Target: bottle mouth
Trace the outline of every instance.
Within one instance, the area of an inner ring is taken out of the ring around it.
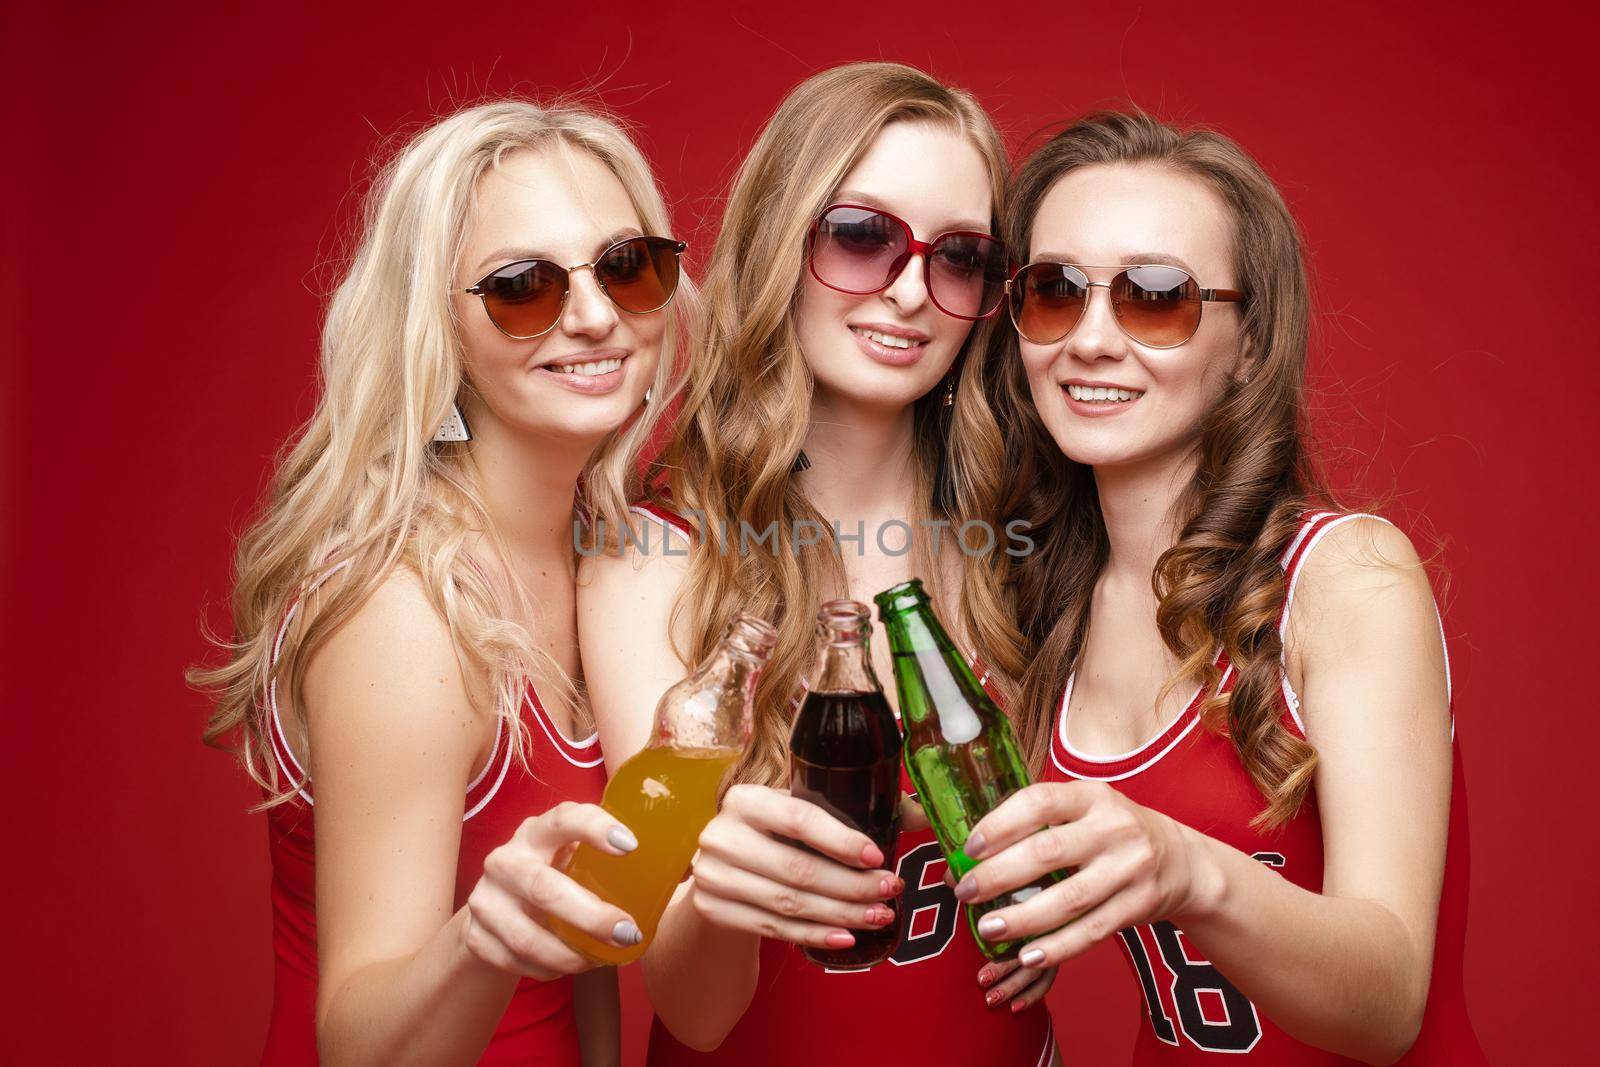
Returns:
[[[750,613],[741,611],[734,616],[725,639],[728,645],[735,650],[764,662],[769,656],[777,641],[778,631],[766,621]]]
[[[842,598],[825,602],[819,610],[817,618],[817,629],[819,637],[829,644],[855,644],[863,642],[871,631],[871,610],[867,605],[852,599]]]
[[[877,594],[873,599],[879,609],[879,616],[882,620],[891,612],[927,603],[927,596],[920,579],[914,578],[905,582],[899,583]]]

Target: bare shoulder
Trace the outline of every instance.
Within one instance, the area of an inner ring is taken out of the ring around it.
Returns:
[[[388,574],[312,653],[307,675],[335,682],[350,677],[374,677],[399,672],[413,677],[420,668],[460,673],[448,627],[431,603],[419,575],[407,568],[398,568]],[[330,579],[329,586],[343,578]]]
[[[1374,684],[1381,679],[1393,690],[1414,685],[1443,700],[1445,671],[1442,635],[1427,570],[1409,538],[1396,527],[1378,518],[1357,516],[1330,527],[1306,557],[1296,580],[1287,641],[1292,680],[1308,699],[1321,693],[1318,682],[1331,682],[1349,692],[1358,678]]]
[[[688,535],[672,523],[655,515],[633,511],[627,517],[628,526],[619,538],[620,544],[613,549],[583,554],[579,563],[578,594],[580,605],[586,598],[647,595],[665,588],[674,594],[689,569],[691,543]]]
[[[348,744],[393,755],[398,748],[430,752],[446,763],[469,766],[482,746],[485,729],[493,730],[493,710],[474,708],[448,625],[431,603],[420,576],[399,567],[384,578],[360,604],[311,654],[302,688],[306,716],[312,737],[312,757],[335,755]]]
[[[1374,516],[1358,515],[1336,522],[1324,532],[1305,559],[1297,581],[1295,609],[1312,613],[1360,611],[1388,602],[1398,606],[1423,602],[1431,609],[1432,595],[1427,572],[1410,538],[1395,525]]]

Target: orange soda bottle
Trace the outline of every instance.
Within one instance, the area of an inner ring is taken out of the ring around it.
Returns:
[[[634,833],[639,847],[626,855],[614,856],[580,844],[566,870],[572,879],[629,914],[644,936],[639,944],[619,948],[552,918],[549,927],[575,950],[601,963],[621,965],[639,958],[651,942],[665,908],[689,866],[702,830],[716,814],[719,786],[727,770],[741,757],[751,737],[754,688],[778,635],[770,625],[748,613],[739,613],[706,664],[669,689],[656,708],[652,737],[643,749],[625,762],[608,781],[601,805]]]

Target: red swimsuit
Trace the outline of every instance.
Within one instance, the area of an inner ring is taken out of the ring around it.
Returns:
[[[317,971],[315,918],[314,807],[310,781],[285,742],[274,687],[268,692],[272,748],[280,773],[297,791],[293,799],[269,810],[268,829],[273,876],[271,891],[275,964],[274,1000],[263,1065],[297,1067],[316,1063],[315,1014]],[[478,880],[487,854],[510,839],[524,818],[540,814],[565,799],[597,804],[604,790],[605,772],[596,734],[574,743],[559,733],[530,686],[520,709],[528,738],[526,769],[513,761],[500,725],[489,760],[465,793],[454,905],[459,909]],[[528,1063],[578,1065],[580,1056],[570,977],[547,982],[522,979],[480,1062],[486,1064]],[[297,610],[298,604],[287,615],[279,631],[274,660]]]
[[[1227,739],[1200,726],[1201,692],[1165,730],[1135,750],[1118,756],[1091,756],[1075,750],[1068,740],[1067,714],[1073,683],[1067,680],[1044,780],[1104,780],[1138,803],[1164,813],[1259,860],[1304,889],[1322,891],[1324,845],[1314,794],[1288,824],[1276,831],[1257,831],[1249,822],[1266,805]],[[1119,931],[1119,942],[1143,993],[1146,1021],[1135,1044],[1135,1064],[1215,1063],[1217,1054],[1250,1055],[1257,1064],[1348,1064],[1356,1062],[1301,1043],[1283,1032],[1201,955],[1178,928],[1164,921]],[[1466,1014],[1462,970],[1469,865],[1465,799],[1459,748],[1455,747],[1447,849],[1430,990],[1421,1032],[1403,1064],[1486,1064]],[[1363,516],[1326,512],[1308,515],[1283,558],[1289,588],[1281,614],[1280,633],[1285,628],[1301,564],[1331,527]],[[1281,681],[1284,725],[1304,737],[1298,698],[1284,673]],[[1234,681],[1224,656],[1223,690]]]

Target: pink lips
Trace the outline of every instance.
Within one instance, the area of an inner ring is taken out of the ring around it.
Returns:
[[[1127,411],[1142,398],[1143,391],[1108,382],[1078,380],[1074,379],[1061,384],[1061,393],[1070,411],[1078,415],[1091,418],[1110,417]],[[1091,388],[1120,389],[1141,394],[1134,399],[1127,401],[1081,401],[1073,398],[1068,390],[1068,386]]]
[[[624,349],[612,348],[580,353],[548,361],[535,367],[533,372],[559,384],[570,391],[584,395],[604,395],[613,392],[622,385],[626,372],[626,361],[630,353]],[[563,371],[556,368],[586,363],[599,362],[612,359],[623,360],[622,367],[599,375],[584,375]]]
[[[864,353],[877,362],[892,366],[909,366],[918,362],[924,353],[930,338],[925,333],[902,326],[880,323],[852,323],[850,333]],[[912,342],[911,347],[901,348],[889,346],[864,335],[860,330],[869,330],[897,338],[903,338]]]

